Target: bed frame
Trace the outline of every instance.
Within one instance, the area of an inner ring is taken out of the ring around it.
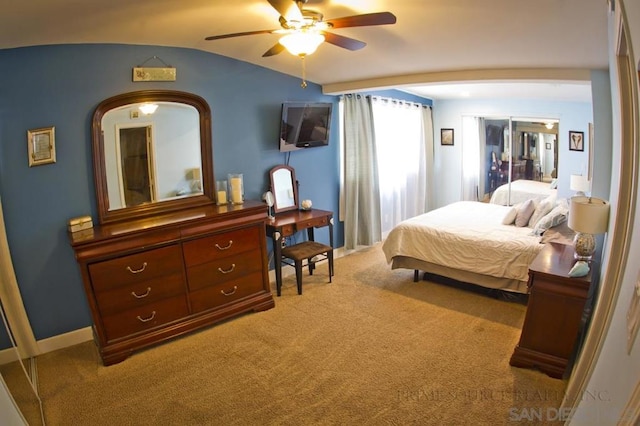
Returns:
[[[508,278],[500,278],[447,267],[409,257],[401,256],[395,256],[392,261],[391,269],[414,269],[414,282],[419,281],[419,275],[420,271],[456,280],[465,283],[475,284],[486,288],[506,291],[524,294],[528,294],[528,289],[527,282]]]

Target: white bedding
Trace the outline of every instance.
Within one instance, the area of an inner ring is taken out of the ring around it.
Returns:
[[[557,194],[557,189],[551,189],[550,183],[538,181],[521,179],[511,182],[511,201],[510,205],[518,204],[529,199],[533,199],[540,200],[546,198],[550,195]],[[493,193],[489,203],[503,205],[509,205],[509,184],[505,184],[498,187]]]
[[[402,222],[392,230],[384,242],[382,248],[388,263],[396,256],[405,256],[447,267],[500,278],[508,278],[526,282],[528,278],[528,267],[543,246],[540,242],[541,237],[531,235],[531,228],[500,224],[502,220],[511,207],[470,201],[463,201],[454,203]]]

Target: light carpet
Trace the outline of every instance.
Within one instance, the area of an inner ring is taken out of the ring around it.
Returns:
[[[92,341],[38,357],[40,389],[47,425],[235,425],[262,424],[293,425],[304,424],[331,425],[356,424],[450,424],[497,425],[532,418],[528,424],[553,423],[567,383],[536,371],[511,367],[508,362],[520,335],[526,306],[427,281],[414,283],[412,270],[391,270],[378,246],[336,259],[336,275],[330,285],[326,263],[319,264],[313,276],[304,275],[302,296],[297,295],[294,276],[284,279],[282,294],[273,310],[249,314],[137,353],[121,363],[107,367],[102,366]]]

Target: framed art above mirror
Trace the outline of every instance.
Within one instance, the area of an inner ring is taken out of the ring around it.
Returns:
[[[99,220],[101,224],[143,217],[213,203],[213,167],[211,133],[211,111],[205,99],[191,93],[163,90],[148,90],[121,94],[107,99],[100,103],[94,112],[92,125],[94,177]]]

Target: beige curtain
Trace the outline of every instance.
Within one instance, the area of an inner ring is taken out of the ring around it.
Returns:
[[[344,171],[345,209],[344,213],[345,223],[345,246],[347,250],[356,248],[360,245],[368,246],[381,241],[380,195],[373,123],[373,116],[370,98],[354,94],[344,96]]]

